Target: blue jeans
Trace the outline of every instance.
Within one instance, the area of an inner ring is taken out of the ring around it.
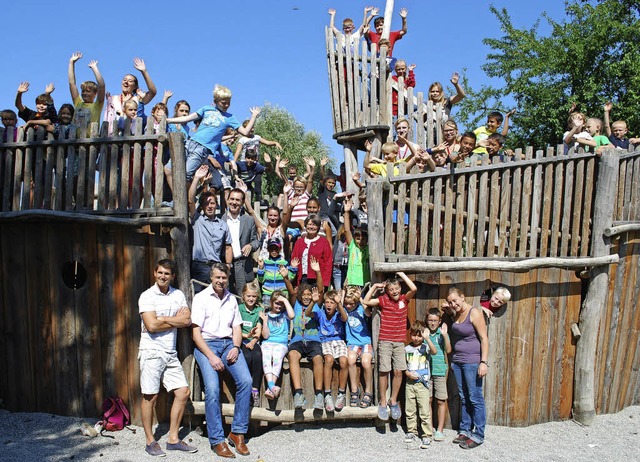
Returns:
[[[233,346],[233,341],[229,338],[224,339],[208,340],[207,344],[216,356],[220,357],[224,364],[225,368],[232,376],[236,384],[236,391],[234,415],[231,431],[236,434],[246,434],[248,429],[250,414],[250,407],[252,380],[244,355],[240,352],[237,361],[231,365],[227,361],[227,354]],[[225,441],[222,422],[220,395],[220,380],[218,372],[214,370],[206,356],[197,348],[193,352],[202,374],[205,390],[205,412],[209,442],[212,446]]]
[[[483,443],[486,421],[486,411],[482,388],[483,379],[478,376],[478,371],[479,363],[462,363],[452,362],[451,367],[458,385],[458,389],[461,402],[461,417],[459,433],[466,436],[479,444]]]

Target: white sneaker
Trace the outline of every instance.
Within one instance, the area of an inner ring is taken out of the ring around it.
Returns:
[[[334,412],[335,408],[334,403],[334,401],[331,395],[326,395],[324,399],[325,406],[325,410],[328,412]]]

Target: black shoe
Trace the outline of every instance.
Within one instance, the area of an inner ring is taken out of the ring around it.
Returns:
[[[462,434],[458,434],[454,440],[451,442],[454,444],[459,444],[468,440],[469,439],[466,435]]]
[[[471,439],[466,439],[468,440],[459,443],[459,446],[463,449],[472,449],[477,447],[481,445],[483,443],[478,443]]]

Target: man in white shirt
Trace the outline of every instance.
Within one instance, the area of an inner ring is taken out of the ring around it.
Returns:
[[[177,266],[173,260],[164,259],[158,262],[154,271],[155,284],[140,295],[139,307],[142,331],[139,345],[140,383],[143,396],[141,407],[141,416],[146,439],[146,452],[151,455],[161,457],[166,455],[154,437],[152,429],[154,410],[161,382],[169,392],[173,391],[175,397],[172,406],[170,417],[170,426],[166,449],[194,453],[198,449],[179,439],[178,432],[185,406],[190,394],[188,384],[176,351],[177,328],[190,326],[191,322],[190,312],[184,294],[170,285],[175,278]]]

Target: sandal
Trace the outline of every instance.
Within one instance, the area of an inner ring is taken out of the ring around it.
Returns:
[[[359,395],[360,395],[359,391],[360,391],[358,388],[355,392],[351,392],[350,395],[350,405],[351,407],[355,407],[359,406],[360,402]]]
[[[267,388],[264,393],[265,396],[270,400],[276,399],[275,398],[274,394],[271,389]]]
[[[366,408],[372,405],[373,396],[372,393],[364,393],[364,395],[359,405],[362,408]]]

